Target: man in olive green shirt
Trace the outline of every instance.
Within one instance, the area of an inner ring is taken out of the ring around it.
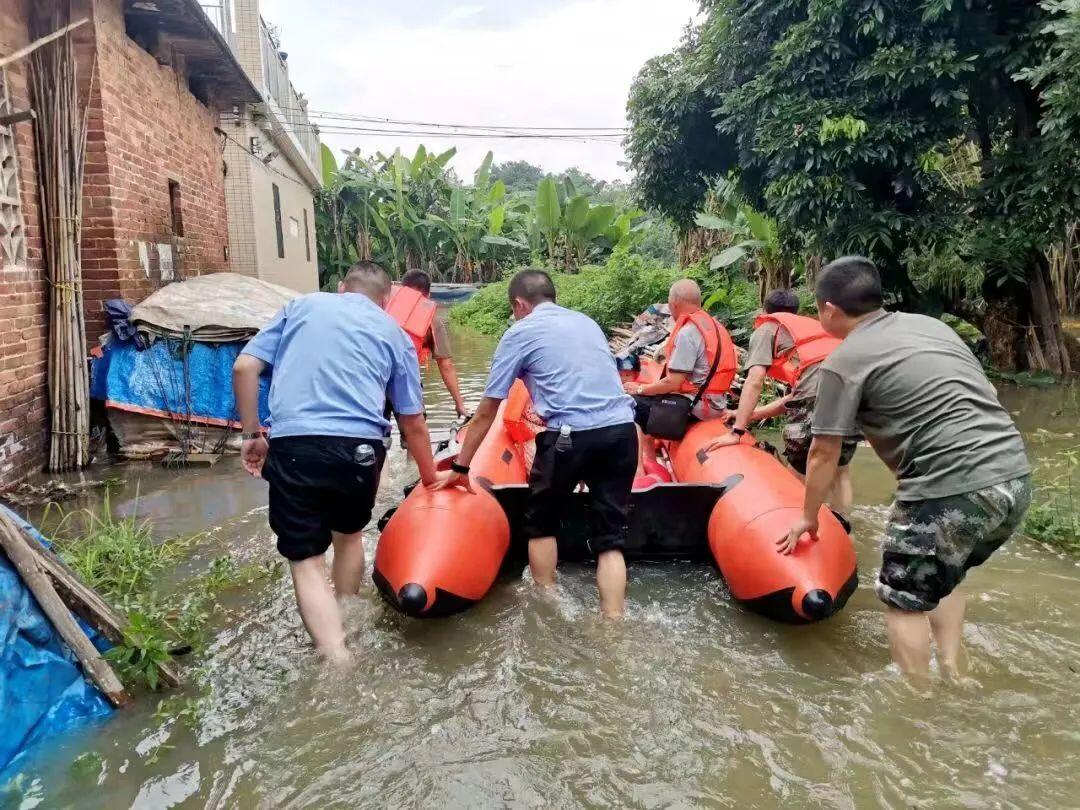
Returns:
[[[821,323],[830,334],[844,341],[821,366],[803,518],[779,544],[782,553],[792,553],[803,534],[816,535],[818,513],[837,465],[843,437],[861,432],[898,479],[896,498],[885,530],[883,561],[875,591],[887,606],[886,621],[894,661],[908,674],[924,677],[929,673],[932,634],[942,674],[951,677],[958,673],[965,602],[956,588],[970,568],[980,565],[1018,529],[1031,499],[1030,469],[1023,440],[976,359],[949,326],[931,317],[883,311],[880,276],[869,259],[850,257],[835,260],[822,271],[816,290]]]

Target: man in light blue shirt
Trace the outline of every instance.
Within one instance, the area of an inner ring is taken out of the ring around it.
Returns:
[[[622,551],[628,531],[628,505],[637,462],[637,440],[632,399],[623,391],[616,366],[600,326],[584,315],[556,305],[556,292],[549,275],[537,269],[518,272],[509,285],[510,301],[517,323],[505,333],[495,352],[484,397],[468,429],[465,442],[453,468],[454,475],[438,486],[460,485],[468,488],[468,466],[494,421],[501,402],[506,399],[515,380],[521,378],[530,392],[535,412],[546,421],[548,430],[537,437],[535,458],[529,481],[530,493],[525,519],[530,567],[534,580],[541,586],[553,585],[557,560],[556,536],[563,502],[583,480],[588,486],[593,502],[590,548],[598,557],[597,575],[602,613],[611,618],[622,616],[626,587],[626,569]]]
[[[383,414],[387,395],[391,400],[403,434],[417,462],[422,482],[431,486],[437,478],[425,420],[416,351],[406,334],[383,309],[391,288],[388,276],[378,265],[365,262],[353,267],[339,287],[339,294],[317,293],[293,299],[246,347],[234,366],[234,391],[244,433],[241,459],[248,472],[269,482],[269,521],[280,553],[289,560],[300,613],[320,653],[335,661],[348,661],[343,623],[334,592],[340,598],[358,594],[364,571],[363,529],[370,519],[386,450],[383,440],[390,426]],[[271,423],[269,443],[260,432],[257,406],[259,377],[268,366],[273,368],[269,402]],[[324,554],[334,544],[333,591],[326,579]]]

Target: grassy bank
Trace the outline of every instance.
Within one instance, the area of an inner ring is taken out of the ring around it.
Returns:
[[[666,266],[626,250],[618,250],[605,265],[584,267],[576,274],[553,273],[560,305],[586,313],[605,329],[630,320],[652,303],[666,302],[669,288],[674,281],[689,276],[698,280],[711,311],[735,330],[748,327],[758,308],[756,288],[752,283],[739,276],[729,278],[699,266],[686,271]],[[451,318],[457,323],[491,335],[499,335],[507,328],[511,314],[507,293],[508,279],[486,287],[471,299],[451,310]]]
[[[153,539],[149,522],[113,517],[107,498],[99,512],[85,511],[69,513],[61,521],[54,544],[57,551],[87,584],[99,592],[127,620],[124,642],[105,654],[128,686],[158,688],[158,664],[167,661],[175,652],[197,652],[205,644],[207,625],[221,608],[219,599],[227,590],[276,575],[277,566],[239,566],[227,555],[215,558],[206,572],[183,577],[176,573],[203,535],[175,538],[159,542]]]
[[[1080,479],[1080,448],[1059,452],[1041,459],[1034,472],[1035,493],[1032,505],[1025,520],[1024,532],[1027,536],[1052,548],[1080,558]]]

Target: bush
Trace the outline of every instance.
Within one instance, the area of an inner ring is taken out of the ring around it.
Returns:
[[[732,279],[710,271],[703,264],[684,270],[665,266],[626,248],[619,248],[605,265],[584,267],[575,275],[552,273],[560,305],[585,313],[607,331],[619,323],[630,321],[651,304],[666,302],[670,285],[680,278],[689,277],[699,281],[708,308],[732,329],[749,327],[758,309],[756,286],[742,278]],[[467,302],[453,309],[450,315],[453,321],[490,335],[499,335],[507,328],[511,314],[508,298],[508,280],[486,287]]]

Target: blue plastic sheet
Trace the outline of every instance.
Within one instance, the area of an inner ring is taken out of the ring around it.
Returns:
[[[0,552],[0,776],[24,752],[64,733],[103,720],[115,711],[99,691],[85,680],[73,654],[67,648],[5,555]],[[9,518],[25,528],[44,545],[50,545],[39,533],[6,507],[0,505]],[[95,631],[83,625],[94,644],[101,650],[108,649],[108,642]]]
[[[132,341],[112,341],[104,350],[104,355],[92,364],[91,398],[104,400],[112,406],[163,416],[176,415],[212,423],[226,423],[237,419],[232,383],[232,367],[245,342],[219,343],[188,343],[186,350],[182,341],[159,339],[150,348],[140,351]],[[268,424],[269,410],[267,402],[269,379],[263,378],[260,388],[260,417],[264,425]]]

